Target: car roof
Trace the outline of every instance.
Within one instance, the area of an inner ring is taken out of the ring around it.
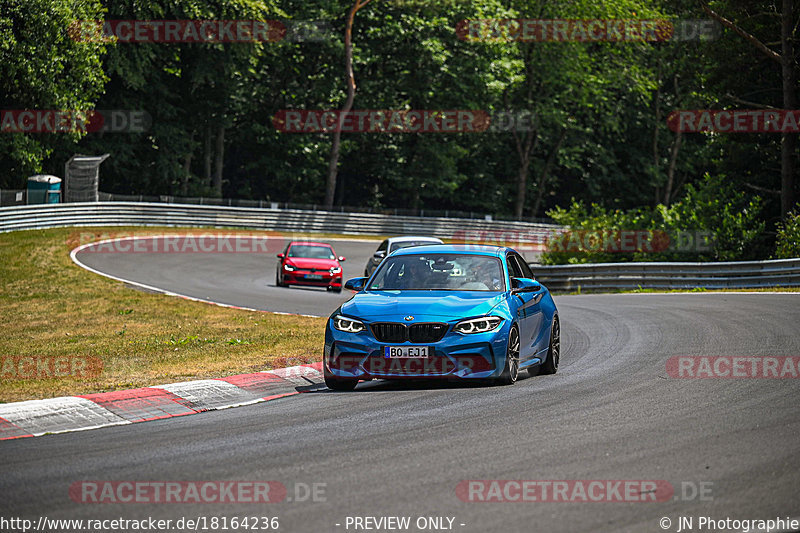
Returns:
[[[316,246],[331,247],[332,249],[332,245],[326,243],[310,241],[292,241],[288,244],[291,245],[307,245]]]
[[[387,240],[393,242],[416,241],[424,241],[431,242],[442,243],[441,239],[435,237],[419,236],[400,236],[396,237],[392,237]]]
[[[392,253],[391,256],[423,254],[451,253],[484,255],[488,255],[498,257],[502,257],[511,248],[497,246],[468,244],[442,244],[436,245],[425,246],[423,250],[415,247],[401,249]]]

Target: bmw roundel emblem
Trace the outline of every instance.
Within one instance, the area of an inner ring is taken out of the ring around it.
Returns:
[[[409,316],[404,317],[404,320],[407,321],[412,321],[414,320],[414,316],[409,315]]]

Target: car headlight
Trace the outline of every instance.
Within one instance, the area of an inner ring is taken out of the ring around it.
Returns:
[[[464,334],[471,334],[482,333],[494,330],[502,323],[503,319],[501,317],[492,316],[488,317],[476,318],[461,321],[454,326],[454,331]]]
[[[338,274],[342,272],[342,271],[341,267],[332,267],[330,270],[330,274]]]
[[[365,325],[361,321],[344,317],[340,315],[336,315],[333,320],[334,326],[337,330],[352,333],[357,333],[365,330],[366,329]]]
[[[295,267],[291,266],[293,265],[285,264],[284,267],[285,270],[290,272],[295,270]]]

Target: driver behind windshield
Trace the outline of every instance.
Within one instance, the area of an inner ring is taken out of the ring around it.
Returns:
[[[430,273],[430,268],[426,261],[416,258],[405,263],[402,275],[398,281],[398,288],[403,289],[408,289],[423,288],[428,284]]]
[[[502,290],[502,281],[499,277],[498,268],[491,262],[483,260],[478,260],[474,262],[473,267],[470,272],[471,281],[461,286],[462,290]]]

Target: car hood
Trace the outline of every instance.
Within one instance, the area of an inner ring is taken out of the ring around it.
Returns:
[[[469,291],[372,291],[357,293],[354,297],[341,305],[341,312],[346,315],[367,320],[393,318],[401,319],[409,315],[419,318],[424,316],[454,319],[485,315],[505,299],[505,293]]]
[[[292,257],[287,259],[288,263],[302,269],[328,269],[339,266],[338,262],[336,260],[322,259]]]

